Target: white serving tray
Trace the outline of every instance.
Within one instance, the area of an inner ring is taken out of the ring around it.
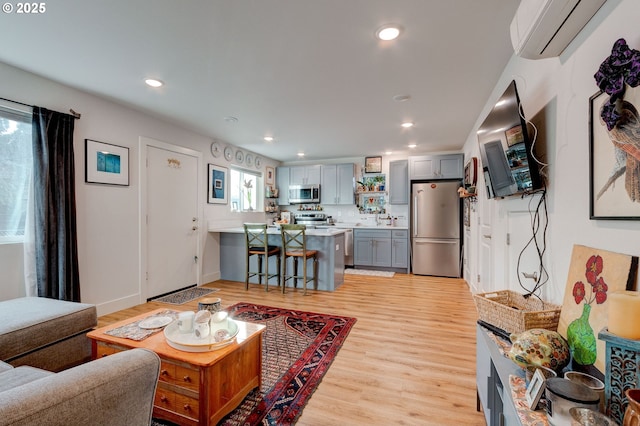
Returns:
[[[213,335],[203,338],[199,338],[193,333],[180,333],[176,320],[164,328],[164,333],[167,343],[172,347],[176,349],[188,352],[206,352],[216,350],[224,347],[234,342],[239,329],[237,324],[232,319],[228,319],[227,331],[229,332],[229,337],[217,343]],[[212,335],[216,330],[214,329]]]

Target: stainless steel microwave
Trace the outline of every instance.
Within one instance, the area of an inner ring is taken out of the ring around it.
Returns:
[[[313,184],[308,184],[304,185],[289,185],[289,203],[294,204],[316,203],[320,203],[320,186]]]

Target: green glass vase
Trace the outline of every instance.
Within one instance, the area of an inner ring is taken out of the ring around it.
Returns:
[[[582,315],[569,324],[567,331],[567,341],[574,361],[581,365],[591,365],[595,363],[597,355],[596,342],[596,338],[592,328],[589,322],[589,318],[591,307],[589,304],[584,304]]]

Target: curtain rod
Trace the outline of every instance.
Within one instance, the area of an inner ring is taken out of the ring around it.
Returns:
[[[13,103],[33,108],[36,106],[28,104],[22,102],[16,101],[2,97],[0,97],[0,100],[2,100]],[[79,119],[81,118],[81,114],[76,112],[72,109],[69,109],[70,113],[75,119]]]

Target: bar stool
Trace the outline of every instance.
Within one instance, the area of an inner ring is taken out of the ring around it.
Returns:
[[[314,289],[317,289],[318,277],[318,254],[317,250],[308,250],[306,247],[306,225],[282,224],[281,229],[283,257],[282,274],[282,292],[285,293],[286,281],[293,278],[294,282],[294,288],[297,287],[297,280],[302,278],[304,293],[306,296],[307,282],[313,280],[314,284]],[[292,256],[294,267],[293,275],[287,275],[287,258]],[[307,260],[313,259],[313,275],[308,277],[307,270]],[[303,260],[303,271],[302,275],[298,275],[298,259]]]
[[[258,284],[262,284],[262,277],[265,277],[265,291],[268,291],[269,278],[277,277],[277,284],[279,287],[281,283],[280,268],[281,257],[280,256],[281,251],[279,247],[268,245],[267,224],[244,224],[244,228],[246,243],[246,262],[245,289],[249,290],[249,278],[253,276],[258,276]],[[269,274],[269,257],[276,256],[276,273]],[[250,271],[250,260],[253,255],[257,256],[258,264],[258,271]],[[265,261],[264,270],[263,269],[263,258]]]

